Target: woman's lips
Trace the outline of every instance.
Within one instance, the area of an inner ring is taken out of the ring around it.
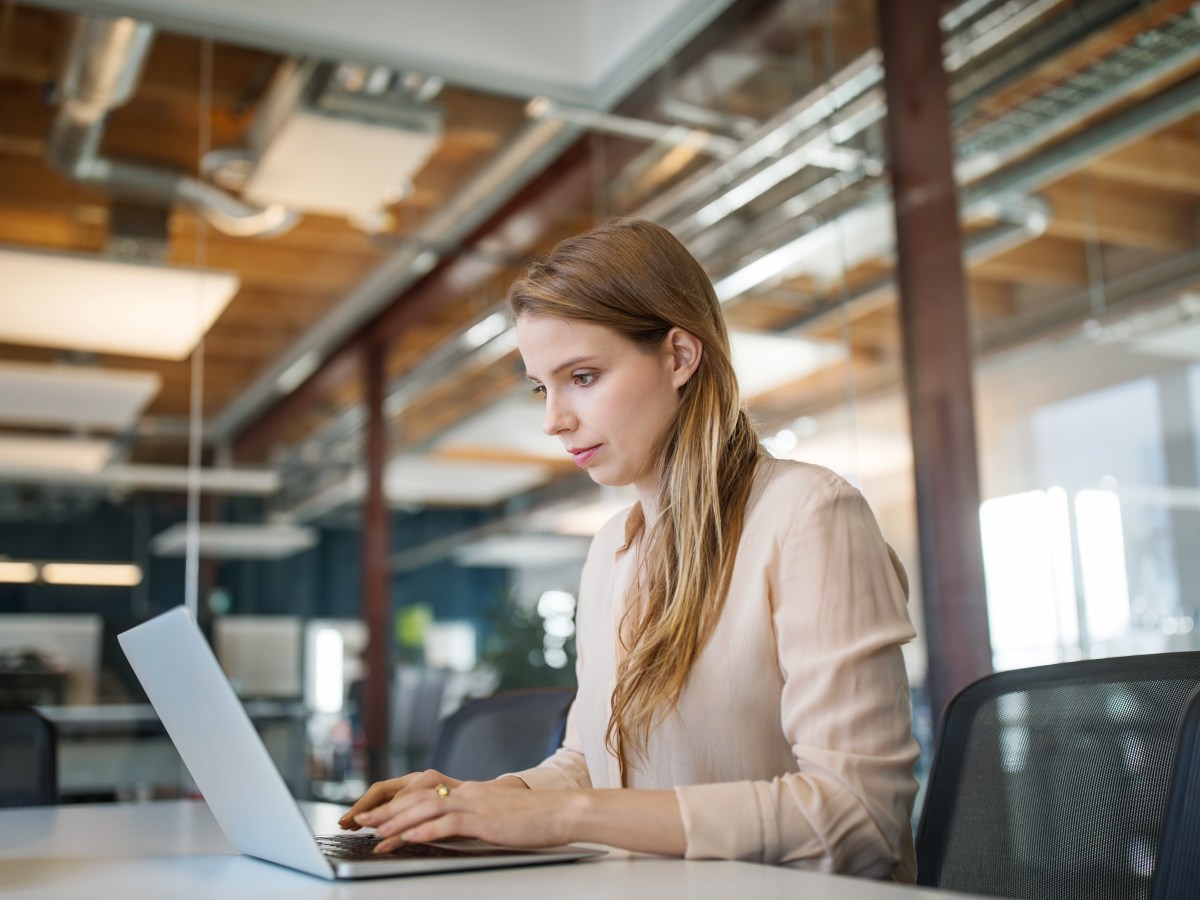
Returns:
[[[575,464],[580,467],[585,467],[594,456],[599,449],[600,445],[590,447],[576,450],[576,449],[569,450]]]

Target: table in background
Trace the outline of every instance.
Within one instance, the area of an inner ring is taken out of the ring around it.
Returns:
[[[91,798],[110,800],[185,795],[195,791],[190,779],[155,710],[148,704],[107,704],[78,706],[41,706],[36,709],[57,726],[59,793],[64,799]],[[305,749],[306,710],[297,702],[249,700],[244,705],[266,747],[293,792],[307,796]]]
[[[225,840],[207,807],[199,801],[165,801],[145,804],[98,804],[0,810],[0,891],[7,900],[73,897],[88,900],[208,900],[243,897],[258,900],[352,900],[356,898],[435,898],[439,900],[529,900],[536,897],[559,897],[573,900],[655,898],[789,900],[951,900],[955,895],[858,879],[820,875],[779,867],[734,862],[673,860],[615,852],[598,859],[567,864],[334,883],[238,855]],[[334,832],[343,807],[305,802],[301,806],[317,833]]]

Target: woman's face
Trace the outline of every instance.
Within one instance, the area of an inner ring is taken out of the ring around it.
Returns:
[[[642,497],[655,497],[659,476],[654,452],[671,423],[680,401],[679,389],[691,375],[699,359],[698,342],[687,333],[674,328],[657,349],[646,348],[602,325],[527,314],[519,318],[516,325],[517,344],[535,393],[545,399],[544,432],[558,437],[577,465],[586,469],[595,483],[612,486],[635,485]]]

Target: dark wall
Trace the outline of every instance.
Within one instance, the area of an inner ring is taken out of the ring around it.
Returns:
[[[141,695],[116,642],[116,633],[184,601],[185,567],[184,559],[148,556],[147,540],[185,517],[185,508],[178,499],[146,496],[115,502],[104,501],[59,519],[0,522],[0,555],[15,559],[114,562],[135,562],[143,566],[144,582],[137,589],[0,584],[0,613],[90,613],[104,616],[102,699],[135,699]],[[214,589],[225,596],[230,614],[284,614],[308,617],[354,618],[360,613],[361,543],[356,529],[319,528],[319,542],[311,549],[279,561],[201,562],[201,601],[204,606]],[[396,575],[392,585],[393,610],[417,604],[429,607],[435,619],[470,619],[476,622],[483,640],[487,638],[495,605],[502,599],[508,578],[503,570],[463,569],[447,557],[424,568]],[[394,513],[392,525],[392,550],[401,552],[484,523],[492,514],[485,510],[430,510]],[[216,510],[222,521],[263,521],[264,511],[258,501],[228,501]]]

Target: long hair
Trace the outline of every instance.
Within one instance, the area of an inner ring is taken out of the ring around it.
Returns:
[[[719,619],[732,572],[752,479],[760,453],[757,435],[740,402],[727,331],[713,287],[702,267],[673,235],[658,225],[639,219],[615,219],[558,244],[548,256],[534,261],[508,291],[512,317],[543,316],[603,325],[648,349],[658,349],[673,326],[689,331],[703,346],[698,367],[682,390],[676,415],[658,449],[660,480],[657,517],[643,538],[644,548],[620,629],[623,654],[618,666],[606,743],[619,761],[623,780],[631,755],[644,755],[650,730],[676,707],[688,675]]]

